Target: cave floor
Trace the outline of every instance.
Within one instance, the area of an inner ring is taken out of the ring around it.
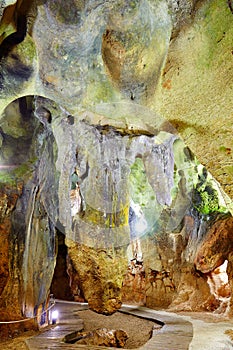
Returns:
[[[220,315],[215,315],[211,313],[176,313],[163,310],[154,310],[143,307],[129,306],[124,305],[121,309],[125,312],[129,312],[138,316],[142,316],[146,318],[151,318],[164,323],[164,326],[158,331],[154,330],[152,338],[139,350],[180,350],[184,349],[195,350],[228,350],[233,349],[233,343],[229,337],[225,333],[226,330],[233,329],[233,320],[229,320],[229,319]]]
[[[168,312],[164,310],[154,310],[143,307],[130,305],[123,305],[120,311],[129,315],[133,315],[152,320],[156,320],[165,324],[160,329],[154,328],[153,335],[149,341],[137,350],[180,350],[184,349],[197,350],[228,350],[233,349],[233,343],[228,335],[224,331],[233,329],[233,320],[232,320],[208,313],[180,313]],[[56,306],[60,315],[58,322],[48,330],[44,330],[38,335],[29,337],[18,343],[12,341],[12,345],[8,341],[3,350],[49,350],[72,349],[87,350],[114,349],[105,347],[81,345],[75,344],[67,344],[61,341],[65,335],[74,331],[81,330],[83,326],[83,322],[77,314],[78,311],[87,309],[87,304],[83,304],[71,302],[65,302],[57,301]]]

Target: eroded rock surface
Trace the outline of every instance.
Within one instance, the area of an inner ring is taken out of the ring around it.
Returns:
[[[121,307],[121,286],[124,272],[127,266],[127,260],[123,251],[115,251],[108,249],[95,249],[78,244],[70,243],[68,240],[67,244],[69,248],[68,253],[74,269],[74,274],[77,274],[79,285],[83,294],[91,309],[99,313],[109,315],[113,313]]]
[[[112,330],[105,328],[101,328],[88,332],[77,332],[74,337],[67,337],[63,340],[68,343],[73,343],[87,345],[93,345],[109,347],[121,348],[125,348],[124,347],[128,338],[128,336],[126,332],[122,330]]]
[[[178,130],[189,147],[224,187],[225,192],[231,196],[232,156],[231,120],[232,62],[231,42],[232,34],[232,13],[230,3],[219,0],[215,2],[181,1],[162,0],[154,2],[150,0],[125,2],[121,0],[107,2],[95,1],[78,2],[68,1],[66,5],[61,1],[50,1],[42,2],[35,0],[9,1],[1,0],[1,19],[0,37],[1,49],[1,112],[12,100],[25,95],[42,95],[57,102],[78,118],[79,110],[90,109],[94,104],[128,101],[132,101],[148,106],[171,122]],[[150,124],[154,125],[155,119],[151,118]]]
[[[196,269],[203,273],[207,273],[212,271],[224,263],[224,261],[228,259],[228,255],[232,252],[232,241],[231,237],[233,228],[233,218],[231,217],[216,222],[207,233],[205,239],[201,244],[194,261]]]

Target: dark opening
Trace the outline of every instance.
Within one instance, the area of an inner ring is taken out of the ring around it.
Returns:
[[[70,285],[70,280],[69,276],[67,272],[67,247],[65,244],[65,235],[60,232],[59,231],[57,235],[58,241],[58,251],[56,264],[50,290],[51,294],[53,294],[56,299],[59,299],[71,301],[74,300],[73,294]]]

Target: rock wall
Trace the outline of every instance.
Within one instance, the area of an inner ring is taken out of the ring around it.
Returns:
[[[47,306],[47,301],[56,259],[55,226],[52,220],[56,215],[56,172],[54,168],[54,159],[56,151],[56,146],[47,129],[42,128],[36,117],[32,113],[32,99],[15,101],[6,111],[1,126],[2,137],[1,158],[2,162],[1,177],[1,203],[2,217],[1,236],[2,240],[1,253],[4,267],[1,292],[1,309],[2,321],[15,321],[16,319],[29,318],[29,321],[17,324],[3,325],[0,330],[4,333],[16,329],[22,330],[36,327],[38,311],[43,312]],[[51,197],[51,187],[53,187],[53,194]]]
[[[154,99],[152,103],[157,112],[166,117],[178,131],[185,142],[202,163],[221,184],[224,191],[232,198],[232,140],[231,136],[232,112],[231,96],[232,92],[232,62],[233,58],[232,51],[232,10],[230,2],[219,0],[221,1],[207,1],[197,2],[190,21],[184,25],[177,35],[171,39],[166,62],[162,73],[160,82],[157,86]]]

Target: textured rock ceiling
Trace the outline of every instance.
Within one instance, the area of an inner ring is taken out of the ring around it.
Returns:
[[[232,50],[233,22],[232,2],[223,0],[209,1],[135,0],[127,2],[120,0],[103,1],[99,0],[70,0],[65,2],[60,0],[0,0],[0,44],[1,65],[0,76],[0,112],[11,102],[22,95],[40,95],[55,101],[76,118],[80,117],[80,111],[95,111],[98,104],[129,101],[148,107],[154,112],[148,122],[152,126],[158,122],[159,116],[167,119],[177,130],[188,146],[219,182],[226,193],[233,199],[232,176],[233,172],[232,159],[233,142],[232,137],[233,126],[232,119],[233,57]],[[133,118],[137,117],[129,114],[128,119]]]

